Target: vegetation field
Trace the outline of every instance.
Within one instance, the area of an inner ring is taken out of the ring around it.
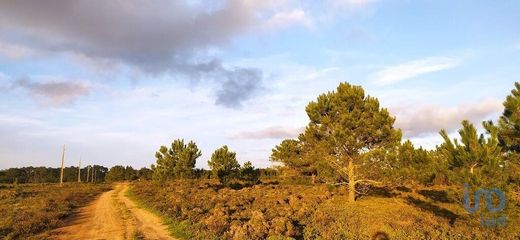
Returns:
[[[110,189],[110,185],[106,184],[82,184],[68,183],[61,186],[58,184],[8,184],[0,185],[0,238],[5,239],[26,239],[37,234],[63,225],[65,219],[75,211],[79,207],[85,205],[92,200],[99,194]]]
[[[402,130],[394,126],[395,118],[361,87],[342,82],[335,90],[321,95],[305,107],[310,122],[297,138],[283,140],[273,148],[270,158],[274,167],[263,169],[255,168],[251,161],[238,162],[237,153],[225,144],[214,150],[207,162],[210,169],[195,169],[197,161],[203,153],[194,140],[175,139],[169,146],[160,146],[155,155],[156,161],[149,169],[118,166],[104,169],[93,165],[90,179],[96,182],[135,181],[128,195],[146,208],[162,215],[169,224],[171,233],[181,239],[462,239],[519,239],[520,185],[520,83],[515,83],[515,87],[503,103],[504,111],[497,122],[484,121],[480,127],[467,120],[463,120],[455,138],[445,130],[440,130],[441,144],[432,149],[416,148],[411,141],[402,139]],[[1,211],[0,236],[19,238],[59,226],[68,214],[108,187],[103,185],[69,184],[63,187],[55,185],[5,185],[0,192]],[[114,210],[108,194],[88,212],[92,224],[75,224],[95,238],[101,234],[120,232],[120,236],[126,236],[127,228],[121,228],[123,221],[131,226],[145,230],[147,225],[166,231],[158,219],[144,210],[134,213],[136,221],[128,221]],[[13,183],[19,179],[24,182],[56,181],[56,169],[29,168],[0,170],[0,182]],[[105,222],[111,222],[109,230],[98,229]],[[105,209],[107,214],[100,214],[99,209]],[[125,197],[118,197],[133,206]]]
[[[418,188],[398,187],[374,187],[352,204],[348,202],[348,191],[343,187],[336,187],[324,185],[307,185],[279,184],[275,182],[268,182],[249,187],[226,188],[212,180],[186,180],[171,182],[163,186],[150,182],[139,182],[134,184],[131,190],[133,197],[163,215],[171,224],[171,228],[176,236],[188,239],[518,239],[520,232],[518,225],[518,201],[510,202],[506,212],[508,225],[502,228],[488,228],[480,226],[480,218],[467,212],[464,208],[462,202],[463,189],[451,187]]]

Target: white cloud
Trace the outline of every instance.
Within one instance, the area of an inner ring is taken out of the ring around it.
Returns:
[[[460,128],[462,120],[469,120],[474,123],[477,127],[480,126],[481,122],[497,115],[502,111],[502,106],[501,101],[494,99],[484,99],[477,103],[467,103],[452,107],[432,105],[412,105],[390,108],[390,111],[396,115],[396,127],[402,128],[404,137],[409,138],[425,136],[439,132],[442,128],[450,132]]]
[[[17,60],[28,56],[32,54],[32,50],[26,47],[18,45],[6,43],[0,41],[0,55],[2,55],[12,60]]]
[[[305,127],[295,128],[290,128],[278,126],[270,127],[261,130],[255,131],[244,131],[234,135],[229,138],[233,139],[275,139],[294,138],[304,131]]]
[[[340,8],[344,9],[353,10],[362,9],[370,6],[379,1],[377,0],[327,0],[327,4],[331,7],[336,8]]]
[[[384,85],[388,85],[429,73],[436,72],[453,68],[461,64],[462,60],[463,59],[451,57],[431,57],[402,63],[396,65],[388,66],[373,74],[372,78],[372,82],[377,85],[383,86]]]
[[[303,26],[309,28],[313,28],[313,23],[310,17],[306,14],[304,10],[300,9],[294,9],[289,11],[277,12],[264,22],[264,28],[267,30],[275,30],[297,25]]]

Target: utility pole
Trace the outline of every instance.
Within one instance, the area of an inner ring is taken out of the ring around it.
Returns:
[[[63,186],[63,182],[64,168],[64,161],[65,147],[65,143],[63,146],[62,157],[61,166],[60,181],[60,186]]]
[[[87,177],[86,181],[88,184],[90,177],[90,166],[91,165],[87,166],[87,176],[85,177]]]
[[[80,155],[80,158],[78,168],[78,183],[81,183],[81,160],[82,160]]]
[[[95,165],[93,165],[92,174],[91,180],[94,184],[95,180]]]

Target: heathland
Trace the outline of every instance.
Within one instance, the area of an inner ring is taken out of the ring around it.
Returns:
[[[56,180],[56,170],[37,168],[10,169],[0,172],[0,181],[11,183],[0,190],[3,211],[0,226],[0,235],[12,238],[28,236],[64,225],[73,211],[107,188],[101,182],[130,181],[129,185],[116,184],[116,190],[125,185],[125,197],[115,197],[111,204],[129,210],[110,215],[120,219],[130,227],[117,230],[123,238],[153,238],[144,226],[152,226],[158,229],[159,221],[138,216],[153,212],[167,225],[171,235],[180,239],[520,239],[520,92],[520,84],[516,82],[510,95],[504,100],[502,113],[497,121],[485,121],[477,125],[467,120],[462,121],[458,135],[454,140],[444,129],[439,132],[443,143],[430,150],[414,146],[411,141],[402,138],[402,131],[394,126],[395,117],[379,103],[378,99],[367,94],[361,86],[341,83],[336,90],[322,94],[304,108],[310,120],[304,131],[296,139],[286,139],[272,149],[271,161],[275,167],[257,170],[250,161],[239,164],[240,157],[226,145],[215,150],[208,161],[209,170],[194,168],[202,153],[195,142],[176,139],[166,146],[160,146],[155,155],[155,165],[138,170],[131,167],[115,166],[109,169],[97,165],[99,173],[95,183],[69,183],[64,186],[40,184],[21,184]],[[77,169],[70,168],[68,180],[72,179]],[[110,209],[105,206],[85,211],[94,213],[98,209]],[[103,227],[91,234],[103,235]],[[105,192],[95,203],[107,196]]]

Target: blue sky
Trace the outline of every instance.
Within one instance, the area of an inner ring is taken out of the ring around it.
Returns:
[[[307,123],[305,105],[320,94],[332,90],[343,81],[361,85],[397,117],[396,126],[403,129],[405,139],[410,139],[418,146],[432,148],[441,141],[438,131],[443,128],[454,134],[464,118],[479,125],[482,120],[496,119],[502,110],[502,103],[520,74],[520,3],[516,1],[394,1],[372,0],[282,1],[267,0],[183,1],[152,0],[110,1],[55,0],[47,2],[33,0],[21,2],[4,1],[0,6],[0,168],[24,166],[59,166],[61,145],[66,144],[67,165],[75,165],[82,155],[85,164],[148,166],[154,162],[154,153],[160,145],[167,145],[176,137],[196,141],[203,153],[196,165],[204,168],[213,150],[225,144],[235,151],[240,162],[251,161],[258,167],[270,167],[269,156],[272,148],[284,138],[296,137]]]

